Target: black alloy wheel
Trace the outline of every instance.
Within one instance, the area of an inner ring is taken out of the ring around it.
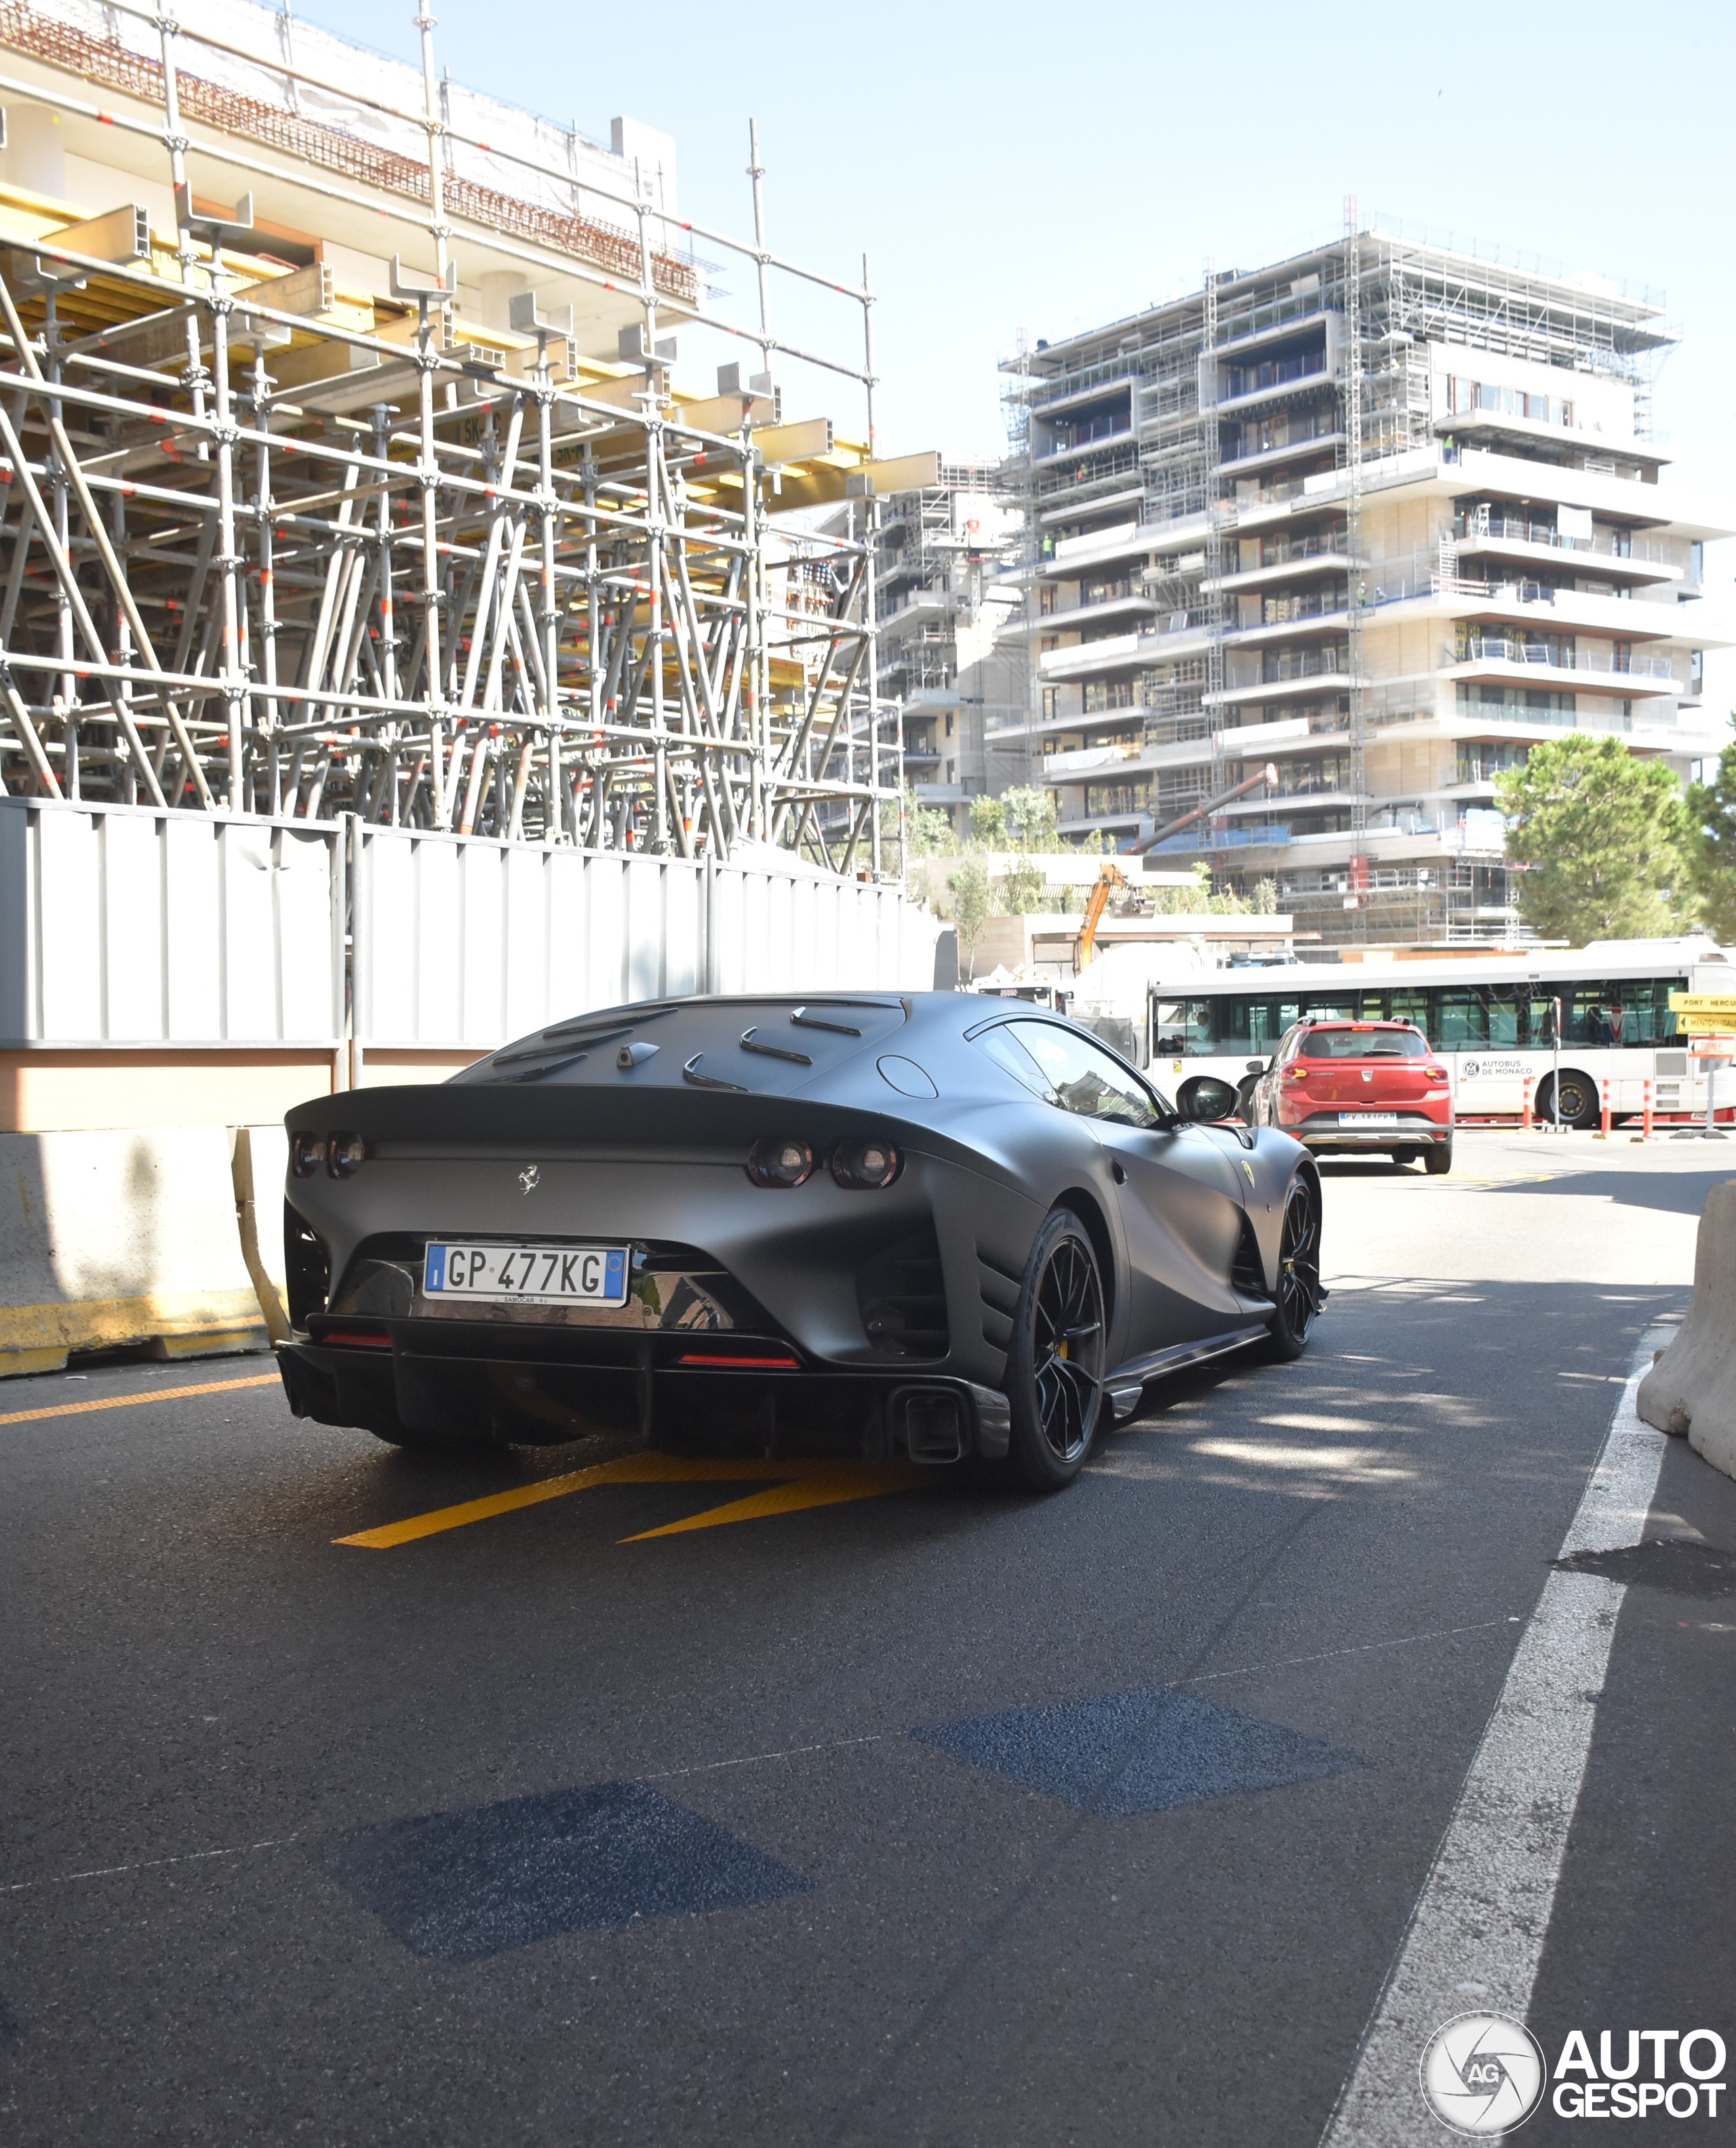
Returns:
[[[1057,1209],[1046,1221],[1032,1248],[1021,1288],[1008,1357],[1007,1389],[1011,1418],[1010,1473],[1033,1491],[1056,1491],[1075,1478],[1090,1451],[1101,1413],[1106,1342],[1104,1294],[1096,1252],[1081,1222],[1069,1211]]]
[[[1268,1353],[1284,1362],[1297,1358],[1305,1347],[1323,1297],[1319,1280],[1320,1219],[1317,1196],[1307,1181],[1299,1176],[1292,1180],[1286,1199],[1279,1256],[1276,1312],[1269,1331]]]
[[[1596,1084],[1586,1075],[1575,1070],[1563,1069],[1558,1079],[1560,1122],[1581,1131],[1594,1127],[1599,1123],[1601,1104]],[[1535,1116],[1544,1122],[1555,1123],[1554,1102],[1558,1086],[1553,1075],[1540,1082]]]

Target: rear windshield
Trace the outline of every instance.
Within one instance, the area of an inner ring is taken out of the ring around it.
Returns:
[[[1349,1027],[1312,1030],[1306,1033],[1300,1045],[1300,1056],[1310,1059],[1360,1059],[1382,1057],[1414,1058],[1426,1056],[1429,1046],[1422,1035],[1413,1028],[1388,1028],[1362,1026]]]

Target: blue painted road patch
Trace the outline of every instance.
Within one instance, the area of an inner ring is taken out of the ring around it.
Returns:
[[[1276,1788],[1337,1774],[1362,1764],[1357,1757],[1287,1728],[1171,1688],[1154,1686],[1046,1706],[1022,1709],[916,1729],[910,1734],[964,1761],[1081,1809],[1107,1815],[1137,1815],[1233,1794]]]
[[[510,1799],[476,1809],[410,1818],[360,1829],[338,1839],[329,1853],[329,1869],[352,1895],[417,1955],[459,1961],[479,1960],[580,1928],[747,1905],[808,1889],[808,1880],[708,1820],[640,1784],[614,1781]]]

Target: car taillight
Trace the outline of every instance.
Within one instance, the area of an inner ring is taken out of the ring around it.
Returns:
[[[299,1132],[292,1137],[290,1147],[291,1169],[295,1177],[304,1178],[313,1177],[325,1161],[327,1147],[325,1137]]]
[[[329,1137],[327,1152],[327,1165],[329,1174],[336,1179],[353,1176],[365,1159],[366,1149],[363,1137],[354,1132],[338,1132]]]
[[[1311,1070],[1304,1066],[1295,1066],[1289,1070],[1289,1078],[1292,1081],[1304,1081],[1309,1078]]]
[[[834,1154],[831,1164],[832,1177],[841,1187],[875,1191],[890,1186],[897,1177],[902,1164],[899,1151],[891,1144],[871,1137],[840,1142]]]
[[[1434,1081],[1447,1081],[1448,1077],[1448,1071],[1443,1066],[1430,1066],[1424,1068],[1425,1078]]]
[[[794,1187],[801,1185],[812,1173],[815,1161],[811,1148],[805,1142],[788,1138],[761,1140],[750,1150],[746,1167],[747,1173],[753,1183],[767,1187]]]

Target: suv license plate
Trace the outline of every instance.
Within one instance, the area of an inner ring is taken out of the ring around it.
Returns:
[[[1342,1112],[1337,1115],[1340,1127],[1395,1127],[1399,1123],[1397,1112]]]
[[[627,1247],[482,1244],[428,1242],[425,1251],[422,1290],[426,1297],[495,1303],[622,1305],[627,1295],[629,1261]]]

